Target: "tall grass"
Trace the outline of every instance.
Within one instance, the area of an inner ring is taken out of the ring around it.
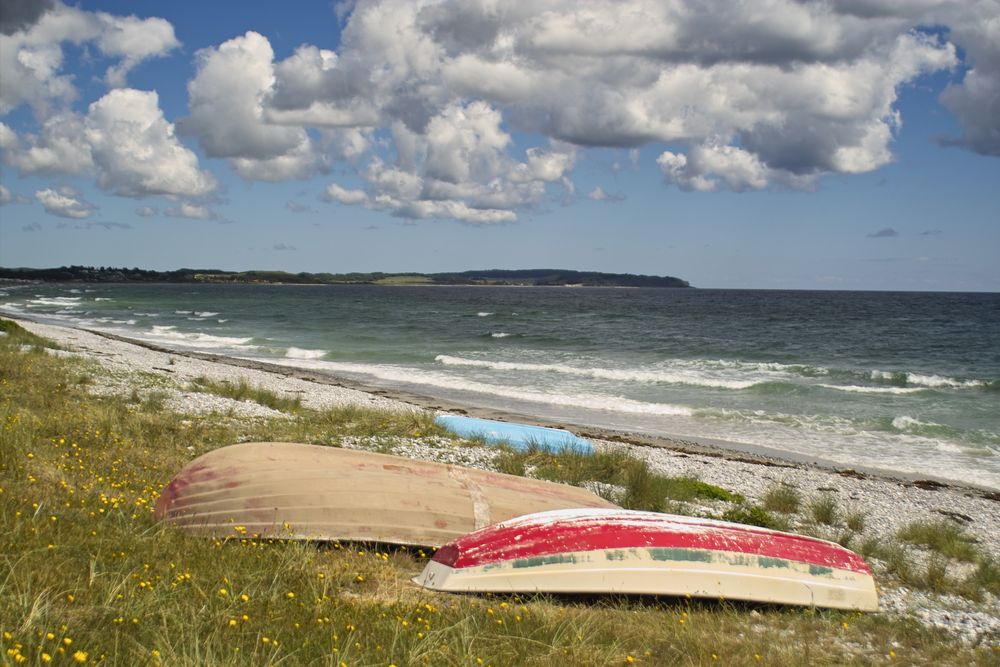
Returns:
[[[252,386],[244,377],[235,383],[226,381],[218,382],[205,377],[198,377],[193,380],[191,386],[193,390],[216,395],[239,401],[252,401],[264,406],[280,411],[294,411],[302,408],[302,401],[300,397],[286,397],[269,390]]]
[[[923,546],[946,557],[968,562],[975,561],[979,553],[973,537],[967,533],[953,522],[947,519],[941,519],[934,521],[919,521],[913,522],[902,528],[897,535],[903,541]]]
[[[0,526],[0,664],[213,665],[537,665],[712,664],[827,665],[881,662],[891,651],[905,664],[990,664],[993,652],[965,646],[943,634],[881,616],[668,600],[456,596],[425,591],[408,582],[424,565],[419,554],[351,544],[333,545],[238,539],[200,539],[156,522],[152,509],[165,483],[196,453],[242,440],[300,439],[316,442],[368,433],[374,428],[410,435],[429,426],[422,418],[376,412],[299,410],[292,419],[254,422],[151,411],[119,399],[92,397],[72,378],[99,370],[71,360],[23,352],[10,336],[0,338]]]
[[[982,600],[985,593],[1000,595],[1000,565],[975,544],[973,538],[959,527],[946,520],[912,522],[899,530],[895,536],[880,536],[867,539],[859,545],[858,551],[863,557],[881,561],[887,573],[904,585],[943,594],[956,594],[975,601]],[[920,547],[925,553],[919,556],[913,547]]]
[[[580,486],[592,482],[610,490],[605,493],[609,499],[627,509],[661,511],[676,504],[699,500],[740,501],[742,497],[730,491],[694,478],[685,476],[673,477],[655,473],[645,461],[633,457],[625,449],[613,449],[586,454],[573,451],[553,452],[530,446],[526,451],[505,450],[495,461],[498,470],[512,474],[524,475],[529,473],[537,478]]]
[[[777,512],[785,514],[792,514],[798,512],[801,506],[802,500],[802,494],[795,487],[788,484],[781,483],[770,486],[766,489],[761,500],[764,509],[771,512]]]
[[[808,505],[809,513],[812,520],[818,524],[830,526],[835,526],[839,524],[841,519],[841,511],[836,497],[830,492],[823,492],[811,500]]]

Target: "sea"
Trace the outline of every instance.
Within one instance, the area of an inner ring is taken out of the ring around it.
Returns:
[[[495,410],[566,425],[602,428],[752,450],[861,470],[871,469],[1000,489],[1000,294],[721,290],[707,289],[448,286],[139,284],[42,284],[0,284],[0,313],[112,333],[172,348],[278,363],[344,378],[373,388],[407,392],[476,409]]]

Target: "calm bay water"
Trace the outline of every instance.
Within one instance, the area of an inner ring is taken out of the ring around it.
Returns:
[[[444,287],[35,284],[0,287],[0,311],[116,333],[169,346],[260,359],[329,372],[379,387],[400,388],[473,406],[501,409],[559,421],[686,438],[741,443],[854,466],[923,474],[1000,488],[1000,294],[739,291],[715,290]]]

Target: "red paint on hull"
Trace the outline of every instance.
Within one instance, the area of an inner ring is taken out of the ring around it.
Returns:
[[[646,548],[703,549],[752,554],[763,557],[785,559],[817,566],[834,568],[871,575],[871,570],[860,556],[836,544],[813,538],[739,524],[646,512],[619,510],[572,510],[540,513],[487,527],[468,534],[439,549],[433,560],[454,568],[476,567],[504,561],[565,553],[612,549]]]

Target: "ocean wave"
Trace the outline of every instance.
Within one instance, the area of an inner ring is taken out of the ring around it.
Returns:
[[[739,390],[754,386],[763,380],[739,380],[705,376],[692,371],[636,370],[624,370],[590,367],[584,368],[562,364],[539,364],[520,362],[490,361],[464,358],[447,355],[438,355],[434,360],[446,366],[470,367],[501,371],[518,371],[532,373],[556,373],[565,375],[622,382],[643,383],[681,384]]]
[[[854,393],[877,394],[892,394],[901,395],[917,393],[925,390],[919,387],[879,387],[852,385],[843,385],[821,384],[817,386],[833,390]]]
[[[512,336],[513,334],[505,332],[495,332],[491,333],[491,338],[504,338]]]
[[[477,313],[478,318],[479,317],[487,317],[491,316],[495,314],[494,312],[490,312],[482,311]]]
[[[910,384],[934,388],[979,388],[983,387],[987,384],[980,380],[964,380],[956,379],[934,375],[923,375],[910,372],[907,376],[907,382]]]
[[[501,398],[579,409],[616,413],[673,416],[689,416],[694,413],[689,407],[670,404],[650,403],[617,396],[585,393],[549,392],[502,385],[488,384],[440,373],[424,371],[411,368],[385,365],[350,364],[313,360],[292,360],[284,359],[275,361],[282,364],[350,374],[360,374],[397,385],[406,384],[430,387],[452,391],[488,395]]]
[[[116,319],[112,317],[103,317],[95,319],[94,322],[104,324],[132,325],[136,324],[138,320],[132,319],[126,320]]]
[[[804,364],[787,364],[779,362],[758,362],[741,360],[711,359],[679,359],[671,361],[671,365],[699,370],[713,370],[736,371],[744,373],[757,373],[780,374],[791,376],[814,377],[824,377],[831,374],[831,369],[823,367]]]
[[[39,295],[37,298],[26,301],[27,307],[39,307],[43,306],[60,307],[64,307],[78,305],[83,297],[46,297]]]
[[[285,353],[285,357],[292,359],[320,359],[329,353],[325,350],[316,350],[293,347],[289,347]]]
[[[893,428],[899,431],[904,431],[925,430],[929,428],[936,429],[947,428],[942,425],[932,422],[925,422],[915,418],[906,415],[902,415],[894,418],[891,423]]]
[[[144,337],[169,344],[200,349],[221,349],[232,348],[255,349],[255,345],[247,345],[254,339],[247,337],[217,336],[200,332],[177,332],[176,327],[168,326],[153,326],[151,332]]]
[[[95,297],[94,300],[96,302],[107,302],[114,301],[114,299],[113,298],[103,297]]]
[[[899,386],[915,386],[936,389],[946,388],[959,389],[972,389],[985,388],[993,384],[987,381],[976,379],[960,379],[931,374],[925,374],[910,372],[890,372],[875,370],[870,373],[870,379],[875,382],[882,383],[887,383]]]
[[[738,439],[752,442],[763,431],[778,441],[798,437],[808,440],[819,438],[829,443],[878,440],[887,447],[908,451],[906,447],[915,446],[921,449],[958,454],[968,454],[974,450],[981,454],[996,455],[1000,439],[1000,434],[982,431],[964,431],[951,426],[922,420],[906,415],[897,416],[891,419],[880,417],[853,418],[844,416],[817,414],[793,414],[760,410],[717,408],[699,408],[694,411],[695,418],[709,422],[729,424],[725,429],[739,434]]]
[[[831,415],[803,414],[794,414],[744,409],[716,408],[700,408],[695,411],[694,416],[727,422],[739,422],[756,425],[777,425],[818,432],[845,434],[856,434],[864,427],[853,419]]]

